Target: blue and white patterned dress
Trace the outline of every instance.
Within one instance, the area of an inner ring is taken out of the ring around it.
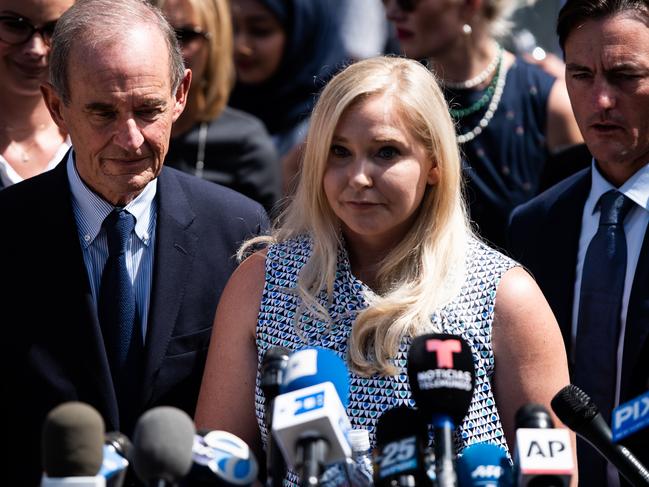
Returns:
[[[298,272],[311,255],[312,243],[309,237],[304,236],[270,246],[267,253],[265,284],[258,321],[256,336],[259,365],[267,350],[275,346],[282,346],[292,351],[309,346],[321,346],[333,350],[344,360],[347,355],[347,346],[353,321],[358,311],[367,307],[363,292],[365,285],[352,275],[345,250],[340,250],[332,303],[328,308],[332,321],[330,325],[308,316],[301,317],[302,335],[298,334],[294,325],[294,317],[298,302],[298,296],[284,289],[296,287]],[[458,451],[472,443],[490,442],[507,448],[490,381],[494,371],[494,358],[491,340],[491,331],[497,287],[503,274],[517,264],[498,252],[473,239],[469,243],[466,270],[466,279],[458,295],[440,311],[443,332],[461,335],[471,346],[476,366],[476,384],[468,415],[456,431],[456,447]],[[404,336],[394,363],[399,371],[398,375],[362,377],[350,372],[350,396],[347,411],[353,427],[368,429],[373,447],[376,421],[386,410],[402,405],[413,407],[406,368],[408,349],[411,339]],[[258,367],[255,407],[262,438],[265,445],[267,432],[264,425],[264,397],[259,386],[259,371]],[[326,298],[321,301],[326,308]]]

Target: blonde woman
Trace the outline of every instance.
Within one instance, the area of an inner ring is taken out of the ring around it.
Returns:
[[[460,160],[453,126],[442,94],[432,74],[416,61],[383,56],[354,63],[332,79],[322,92],[312,115],[297,193],[271,238],[250,240],[242,250],[265,242],[268,246],[245,259],[227,285],[218,308],[195,418],[198,427],[224,429],[235,433],[259,452],[265,437],[262,394],[258,382],[258,363],[274,343],[296,350],[306,346],[326,346],[346,359],[351,373],[351,392],[347,412],[354,426],[368,428],[373,442],[375,420],[388,408],[412,404],[405,366],[410,338],[429,331],[461,334],[472,346],[478,382],[469,411],[456,438],[458,450],[473,442],[490,441],[506,447],[514,444],[514,412],[528,401],[547,405],[554,394],[568,382],[567,362],[558,326],[546,302],[532,278],[514,262],[480,242],[470,231],[461,194]]]
[[[173,127],[171,143],[165,164],[229,187],[248,196],[262,204],[269,211],[276,205],[281,193],[281,170],[279,160],[272,141],[262,122],[254,116],[226,106],[234,81],[232,22],[228,0],[156,0],[152,2],[162,9],[176,33],[186,66],[192,70],[192,83],[186,109]]]

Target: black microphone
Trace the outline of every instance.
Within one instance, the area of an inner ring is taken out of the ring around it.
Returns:
[[[515,415],[515,425],[516,429],[525,428],[546,429],[556,427],[548,410],[543,405],[534,403],[527,403],[519,408]]]
[[[614,444],[610,428],[596,406],[588,395],[575,385],[570,384],[559,391],[551,401],[552,408],[557,416],[571,429],[593,446],[609,462],[613,464],[624,478],[635,486],[649,486],[649,472],[630,451],[623,446]]]
[[[151,409],[143,414],[138,420],[135,427],[133,439],[133,467],[140,480],[149,485],[159,487],[175,485],[188,474],[192,465],[192,449],[195,432],[194,424],[189,416],[182,410],[167,406],[162,406]]]
[[[283,347],[273,347],[265,353],[261,364],[260,379],[260,387],[265,398],[265,420],[267,435],[266,462],[266,487],[282,487],[284,478],[286,474],[286,465],[281,452],[277,444],[272,437],[272,414],[275,398],[279,395],[281,387],[283,383],[287,365],[291,351]]]
[[[98,475],[103,460],[103,448],[105,427],[101,415],[90,405],[80,402],[66,402],[52,409],[45,419],[42,430],[42,459],[45,472],[41,483],[42,487],[48,487],[61,484],[64,479],[74,478],[75,484],[81,487],[98,487],[104,484],[104,478]]]
[[[571,481],[574,469],[573,452],[568,430],[564,428],[556,429],[549,411],[541,404],[528,403],[520,407],[515,415],[516,437],[516,443],[514,455],[515,467],[515,475],[518,487],[567,487]]]
[[[428,443],[428,431],[426,423],[417,410],[402,406],[385,411],[378,419],[376,427],[376,443],[377,455],[375,456],[374,483],[376,487],[404,487],[416,485],[422,487],[433,485],[427,474],[428,467],[426,463],[426,450]]]
[[[471,402],[475,380],[475,373],[472,353],[469,345],[462,337],[450,334],[427,334],[413,338],[408,354],[408,374],[413,397],[419,410],[429,418],[433,427],[436,481],[438,487],[456,487],[458,483],[455,467],[455,451],[453,441],[453,435],[456,425],[460,424],[467,413]]]

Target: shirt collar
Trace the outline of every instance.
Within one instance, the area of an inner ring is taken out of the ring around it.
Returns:
[[[622,193],[634,202],[638,206],[642,208],[646,211],[649,211],[649,164],[647,164],[640,169],[621,186],[617,188],[604,178],[593,159],[592,166],[592,182],[590,195],[587,202],[587,209],[591,215],[597,210],[597,204],[603,194],[610,190],[616,190]]]
[[[76,169],[74,148],[69,153],[66,163],[66,168],[71,191],[73,204],[79,217],[78,222],[85,246],[90,246],[101,230],[102,224],[107,215],[113,210],[113,206],[95,193],[82,181]],[[124,208],[136,218],[136,224],[134,230],[139,239],[147,246],[150,241],[149,227],[151,220],[151,209],[157,190],[157,179],[153,179],[138,196]]]

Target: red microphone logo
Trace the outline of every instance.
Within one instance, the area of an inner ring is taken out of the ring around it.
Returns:
[[[441,340],[437,339],[426,340],[426,352],[436,352],[437,358],[437,363],[438,367],[451,369],[454,365],[453,354],[461,352],[461,342],[456,339]]]

